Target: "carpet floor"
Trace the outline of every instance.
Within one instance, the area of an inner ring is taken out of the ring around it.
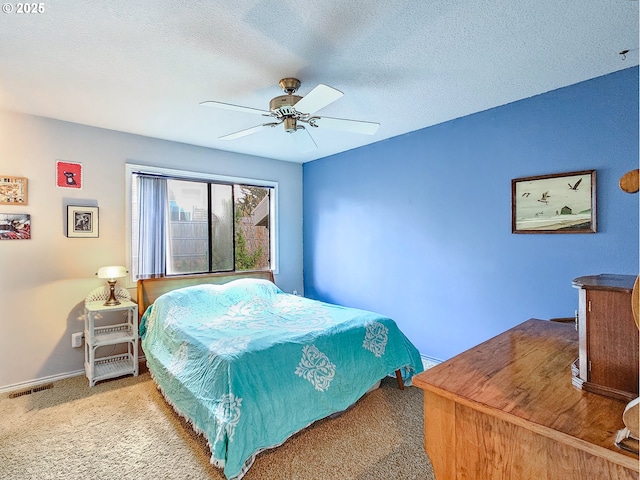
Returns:
[[[165,401],[147,372],[137,376],[103,382],[90,389],[86,377],[76,377],[54,382],[53,388],[14,398],[0,394],[0,479],[66,479],[112,480],[205,479],[224,480],[223,472],[209,463],[210,452],[204,438],[196,433]],[[380,388],[367,394],[351,408],[337,417],[321,420],[295,435],[279,447],[261,453],[244,478],[250,480],[318,479],[363,480],[397,479],[408,480],[434,480],[433,470],[423,447],[423,392],[414,386],[399,390],[395,378],[383,379]]]

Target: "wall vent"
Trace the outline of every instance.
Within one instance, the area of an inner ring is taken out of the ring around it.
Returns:
[[[45,390],[51,389],[54,387],[53,383],[44,384],[39,386],[23,390],[14,392],[9,394],[9,398],[14,399],[12,398],[17,398],[22,396]]]

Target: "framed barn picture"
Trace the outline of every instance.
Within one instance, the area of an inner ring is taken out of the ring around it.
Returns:
[[[67,237],[72,238],[97,238],[99,235],[99,230],[98,207],[78,206],[69,205],[67,208]]]
[[[0,205],[27,205],[27,178],[23,177],[18,177],[0,176]]]
[[[590,170],[512,179],[512,233],[531,233],[535,234],[544,233],[596,233],[596,170]]]

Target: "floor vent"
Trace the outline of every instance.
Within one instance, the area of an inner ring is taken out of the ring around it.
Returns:
[[[39,386],[23,390],[14,392],[9,394],[9,398],[13,399],[19,397],[41,391],[51,389],[54,387],[53,383],[44,384]]]

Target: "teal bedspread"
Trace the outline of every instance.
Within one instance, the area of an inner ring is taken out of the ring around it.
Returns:
[[[143,348],[150,371],[168,402],[207,438],[212,453],[211,462],[222,469],[228,479],[239,479],[245,474],[260,451],[282,444],[288,437],[319,419],[348,408],[382,378],[401,368],[405,382],[422,370],[422,361],[417,350],[391,319],[367,311],[333,305],[284,293],[272,283],[264,280],[241,279],[222,285],[202,285],[173,291],[161,296],[143,315],[140,327]]]

